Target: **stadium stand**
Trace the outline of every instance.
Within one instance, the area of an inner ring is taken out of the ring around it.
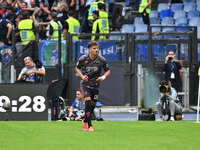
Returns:
[[[159,3],[158,6],[157,10],[159,13],[163,10],[167,10],[168,8],[168,4],[166,3]]]
[[[134,25],[139,24],[144,24],[142,17],[136,17],[134,20]]]
[[[114,40],[119,41],[123,38],[121,36],[117,35],[113,35],[109,37],[109,40]],[[121,33],[117,31],[112,31],[110,33],[112,34]]]
[[[181,3],[172,3],[171,8],[171,9],[173,12],[177,10],[182,10],[183,8],[183,4]]]
[[[179,17],[181,18],[177,18],[175,21],[175,25],[182,24],[188,24],[188,19],[185,17]]]
[[[190,10],[194,10],[195,6],[195,3],[184,3],[184,7],[183,10],[187,12],[192,11]]]
[[[200,17],[192,17],[191,19],[190,17],[189,24],[191,26],[198,26],[200,21]]]
[[[199,17],[200,16],[200,12],[196,10],[192,10],[188,12],[187,15],[187,16],[190,21],[190,18],[195,17]]]
[[[175,19],[175,20],[179,18],[186,17],[186,12],[183,10],[176,10],[172,12],[174,12],[173,18]]]
[[[150,18],[153,18],[158,17],[158,13],[159,14],[157,10],[151,10],[151,13],[149,15]]]
[[[160,20],[163,20],[163,18],[168,17],[172,17],[173,16],[173,12],[169,9],[165,10],[162,10],[160,13]]]
[[[150,25],[156,25],[160,24],[160,19],[157,17],[153,17],[151,18],[150,19]]]
[[[122,28],[121,32],[124,33],[132,33],[134,30],[134,25],[132,24],[124,24],[123,26],[122,24]]]

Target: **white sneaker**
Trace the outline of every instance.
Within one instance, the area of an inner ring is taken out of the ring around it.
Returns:
[[[170,117],[170,121],[175,121],[174,117]]]
[[[160,118],[155,121],[165,121],[165,119],[164,118]]]

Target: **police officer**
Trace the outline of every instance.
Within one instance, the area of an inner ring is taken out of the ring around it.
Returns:
[[[29,12],[27,11],[23,11],[22,20],[19,22],[18,27],[19,31],[20,29],[20,35],[22,43],[22,45],[26,45],[30,43],[28,42],[35,40],[35,35],[33,31],[33,29],[35,29],[34,25],[33,20],[31,20],[29,16]]]
[[[141,0],[141,2],[139,6],[139,13],[143,14],[142,15],[143,20],[144,24],[150,25],[149,17],[150,11],[151,13],[151,8],[152,0]]]
[[[110,32],[109,31],[108,20],[105,19],[105,21],[103,18],[99,18],[99,11],[93,11],[93,16],[95,20],[94,20],[92,28],[92,32],[93,34],[98,33],[106,34]],[[90,39],[95,40],[102,39],[106,39],[106,36],[102,36],[102,35],[100,36],[92,36],[92,38]]]
[[[71,10],[72,11],[69,11],[68,15],[68,19],[66,19],[64,24],[63,27],[63,35],[66,36],[66,32],[70,33],[71,34],[76,34],[74,33],[78,34],[80,31],[80,24],[78,20],[74,18],[75,12]],[[79,40],[79,37],[77,36],[73,36],[73,38],[71,39],[75,40]]]

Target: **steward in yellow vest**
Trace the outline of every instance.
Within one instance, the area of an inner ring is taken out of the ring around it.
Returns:
[[[92,28],[92,32],[93,34],[98,33],[103,33],[101,34],[109,33],[109,28],[108,23],[104,20],[100,18],[99,17],[99,12],[97,11],[93,11],[93,16],[95,20],[94,20]],[[106,39],[106,36],[102,35],[100,36],[92,36],[91,40]]]
[[[80,24],[78,20],[74,18],[75,12],[73,11],[69,11],[68,15],[68,19],[66,19],[63,25],[63,34],[65,38],[67,32],[71,34],[79,34],[80,32]],[[77,36],[73,36],[72,39],[75,40],[79,40],[79,37]]]
[[[139,11],[140,14],[141,12],[144,24],[150,25],[149,17],[150,11],[151,13],[151,8],[152,0],[140,0]]]
[[[50,30],[48,38],[49,40],[58,41],[59,37],[59,30],[58,32],[59,29],[62,30],[62,25],[60,21],[57,21],[57,13],[56,12],[52,12],[50,16],[49,14],[49,20],[51,20],[50,23]],[[62,39],[62,33],[61,35],[61,41]]]
[[[35,40],[35,35],[33,31],[34,27],[34,25],[33,20],[29,19],[29,13],[28,11],[24,11],[22,16],[23,16],[22,20],[20,21],[18,25],[18,29],[20,30],[20,36],[22,43],[22,45],[25,45],[30,44],[28,43],[32,41]]]

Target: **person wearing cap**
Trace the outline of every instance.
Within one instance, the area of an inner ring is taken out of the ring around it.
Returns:
[[[0,4],[0,13],[4,16],[6,12],[7,4],[5,1],[1,1],[3,2]]]
[[[18,27],[18,28],[20,32],[20,36],[22,43],[22,45],[28,45],[31,41],[35,40],[35,35],[33,31],[33,29],[35,29],[33,20],[30,19],[29,12],[27,11],[23,11],[22,20],[19,22]]]
[[[78,34],[80,31],[80,24],[78,20],[74,18],[75,12],[71,10],[72,11],[69,11],[68,15],[68,19],[66,19],[63,27],[63,34],[65,37],[67,32],[71,34]],[[72,39],[75,40],[79,40],[79,37],[77,36],[73,36]]]
[[[2,14],[0,17],[1,17],[0,22],[0,32],[1,30],[0,35],[0,42],[2,42],[6,45],[11,45],[11,39],[10,41],[11,35],[12,29],[13,29],[11,24],[7,21],[4,19],[3,18]]]
[[[19,81],[24,82],[22,81],[27,82],[38,82],[42,81],[37,79],[40,77],[44,77],[45,75],[45,69],[42,65],[41,63],[34,63],[33,59],[30,57],[25,57],[24,60],[25,66],[21,71],[19,75],[17,80],[19,80],[16,82],[21,82]]]
[[[92,34],[100,33],[102,34],[106,34],[104,33],[108,34],[109,32],[109,27],[105,20],[101,18],[99,18],[99,11],[93,11],[93,16],[95,20],[94,20],[92,28]],[[98,36],[92,36],[92,38],[90,39],[95,40],[102,39],[106,39],[106,36],[102,35]]]

